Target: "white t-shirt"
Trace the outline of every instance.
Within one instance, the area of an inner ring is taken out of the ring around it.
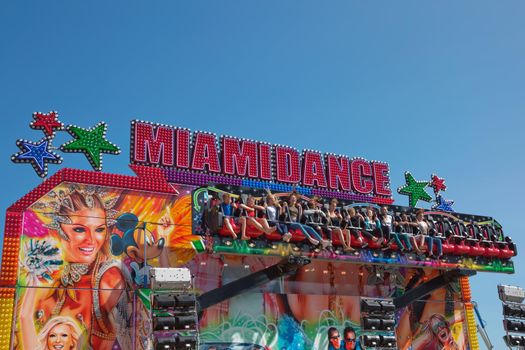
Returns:
[[[426,235],[428,234],[429,226],[427,222],[423,221],[419,221],[418,223],[419,231],[420,229],[420,234]]]
[[[387,214],[386,217],[382,216],[381,218],[382,220],[381,222],[383,226],[392,227],[392,216]]]
[[[277,221],[277,208],[274,206],[267,206],[268,220],[273,221]]]

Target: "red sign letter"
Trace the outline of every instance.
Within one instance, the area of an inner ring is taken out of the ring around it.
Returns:
[[[275,146],[276,159],[277,177],[277,181],[289,183],[297,183],[301,180],[301,176],[299,154],[295,149],[279,146]]]
[[[303,151],[303,185],[308,186],[314,186],[316,182],[316,185],[320,187],[326,188],[327,186],[325,174],[325,168],[323,163],[321,154],[316,152],[307,151]]]
[[[334,155],[327,155],[327,161],[329,181],[329,185],[331,189],[338,190],[339,188],[344,191],[351,191],[350,177],[350,173],[349,160],[345,157],[338,157]]]
[[[372,172],[372,168],[370,164],[366,160],[360,158],[351,160],[352,187],[353,185],[354,190],[362,194],[367,194],[371,193],[373,189]]]
[[[257,143],[250,141],[241,141],[233,138],[223,137],[222,142],[223,168],[226,174],[233,175],[246,176],[247,169],[248,167],[248,177],[254,178],[258,178],[258,170]]]
[[[216,144],[216,139],[215,135],[204,133],[200,133],[196,132],[194,135],[195,140],[194,145],[192,165],[192,170],[204,170],[206,164],[208,167],[208,171],[213,172],[219,173],[221,171]]]
[[[134,156],[133,161],[140,162],[145,162],[154,165],[172,166],[174,157],[173,150],[173,145],[174,131],[171,127],[159,126],[136,122],[134,125]]]
[[[260,172],[260,178],[264,180],[272,180],[272,169],[271,152],[272,146],[268,144],[259,143],[259,148]]]
[[[388,175],[389,171],[389,167],[387,163],[375,162],[372,163],[374,175],[374,191],[376,195],[391,197],[392,193],[390,187],[390,180]]]
[[[189,149],[190,135],[190,131],[186,129],[176,129],[176,144],[177,148],[176,157],[176,166],[180,168],[189,168]]]

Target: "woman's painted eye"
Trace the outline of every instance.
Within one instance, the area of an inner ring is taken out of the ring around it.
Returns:
[[[81,227],[77,227],[73,228],[73,231],[79,233],[84,233],[86,231],[85,228]]]
[[[103,227],[100,227],[96,228],[95,232],[100,233],[100,232],[104,232],[105,231],[105,227],[101,226]]]
[[[68,336],[68,334],[64,333],[61,335],[63,338],[67,338]]]
[[[56,335],[54,334],[50,334],[50,336],[48,337],[52,338],[56,338]]]

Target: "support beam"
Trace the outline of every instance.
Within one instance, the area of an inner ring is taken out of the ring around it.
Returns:
[[[443,273],[439,276],[432,279],[406,292],[402,295],[394,299],[394,304],[398,310],[399,309],[405,307],[428,294],[437,289],[445,286],[461,277],[472,276],[476,274],[476,272],[471,270],[451,270]]]
[[[252,289],[256,288],[282,276],[294,274],[298,269],[312,262],[309,258],[301,256],[295,256],[291,255],[274,265],[224,285],[223,286],[207,292],[199,296],[197,300],[199,312],[209,307],[248,291]]]

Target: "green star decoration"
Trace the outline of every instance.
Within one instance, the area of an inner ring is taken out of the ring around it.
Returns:
[[[102,153],[115,154],[120,154],[120,148],[105,139],[107,126],[105,122],[101,122],[90,129],[86,129],[72,125],[68,126],[66,130],[74,139],[60,146],[60,150],[64,152],[75,153],[84,153],[94,169],[98,171],[102,170]]]
[[[409,206],[414,207],[416,206],[418,201],[421,200],[429,202],[433,199],[424,189],[429,185],[429,181],[416,181],[410,172],[405,172],[406,185],[399,187],[397,191],[400,194],[409,196]]]

